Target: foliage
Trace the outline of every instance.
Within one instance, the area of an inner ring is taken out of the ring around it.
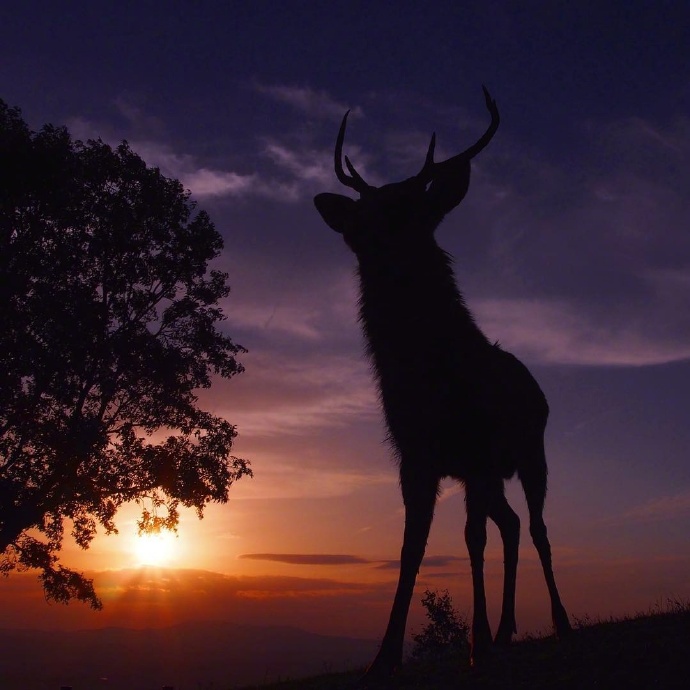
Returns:
[[[38,568],[48,598],[64,602],[76,598],[101,607],[91,581],[61,565],[57,557],[67,528],[81,548],[87,548],[100,524],[106,534],[118,532],[113,518],[125,502],[137,501],[142,509],[140,530],[176,529],[179,505],[195,508],[200,517],[209,501],[226,502],[231,483],[251,472],[246,461],[229,455],[237,430],[227,421],[198,408],[197,389],[210,387],[213,374],[227,379],[243,370],[235,355],[245,351],[217,328],[224,317],[218,302],[228,295],[227,275],[207,267],[222,249],[222,239],[206,213],[197,210],[180,183],[149,167],[124,142],[114,149],[100,141],[74,142],[66,129],[47,125],[38,133],[31,132],[17,110],[0,101],[0,310],[3,320],[0,343],[0,571],[6,574],[16,568]]]
[[[428,589],[424,592],[421,602],[425,609],[429,622],[420,633],[413,636],[414,644],[412,652],[412,657],[419,660],[432,658],[437,659],[450,653],[469,648],[469,626],[466,620],[453,607],[452,599],[447,590],[433,592]]]

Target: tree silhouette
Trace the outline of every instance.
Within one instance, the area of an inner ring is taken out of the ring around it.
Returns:
[[[0,101],[0,310],[3,322],[0,340],[0,571],[6,574],[15,569],[38,568],[48,599],[65,602],[74,597],[101,608],[91,580],[61,565],[58,557],[66,528],[81,547],[87,549],[99,526],[108,534],[116,532],[115,513],[127,501],[141,505],[140,531],[176,529],[179,505],[195,508],[200,517],[208,501],[226,502],[231,483],[251,472],[246,461],[229,455],[237,430],[227,421],[199,408],[196,389],[210,387],[212,374],[228,378],[243,370],[235,355],[245,351],[217,328],[224,317],[218,302],[228,295],[227,275],[207,267],[222,249],[222,239],[205,212],[197,210],[180,183],[147,166],[123,141],[115,150],[101,141],[75,142],[65,128],[48,125],[32,133],[17,110]]]
[[[439,592],[426,589],[422,598],[421,602],[425,609],[429,622],[420,633],[413,635],[414,645],[411,656],[416,659],[437,659],[450,653],[469,649],[469,626],[465,618],[454,609],[452,599],[448,591]]]

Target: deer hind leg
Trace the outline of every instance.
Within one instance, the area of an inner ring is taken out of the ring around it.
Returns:
[[[484,580],[484,553],[487,539],[486,524],[489,511],[491,492],[491,483],[484,479],[473,479],[465,481],[467,519],[465,529],[465,539],[470,559],[473,590],[473,613],[471,634],[471,663],[474,664],[481,660],[488,652],[492,643],[490,626],[488,621]]]
[[[551,549],[543,516],[547,479],[547,467],[542,441],[537,452],[533,456],[533,462],[519,469],[518,473],[524,489],[529,512],[530,524],[530,533],[540,559],[551,602],[552,618],[555,631],[558,637],[563,637],[570,633],[571,629],[567,613],[561,601],[554,575],[552,561]]]
[[[515,616],[515,603],[516,581],[520,532],[520,519],[510,506],[504,495],[503,482],[493,492],[489,508],[489,516],[499,529],[503,543],[504,561],[504,580],[502,610],[501,616],[495,639],[495,644],[506,645],[512,641],[513,634],[517,632]]]
[[[401,471],[401,485],[405,507],[405,524],[400,566],[399,580],[386,632],[378,653],[362,680],[367,681],[387,677],[401,664],[405,629],[410,604],[416,579],[425,551],[437,497],[438,479],[433,477],[410,476]]]

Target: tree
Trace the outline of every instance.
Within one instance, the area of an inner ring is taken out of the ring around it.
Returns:
[[[447,590],[433,592],[426,589],[421,601],[426,610],[426,615],[430,622],[425,627],[422,632],[413,636],[414,644],[412,655],[415,659],[436,659],[452,652],[465,650],[469,648],[469,626],[465,618],[458,613],[453,607],[452,599]]]
[[[211,386],[212,375],[229,378],[243,370],[236,356],[245,350],[218,329],[224,316],[218,302],[228,295],[227,274],[207,268],[222,248],[222,239],[206,213],[197,209],[179,182],[146,165],[124,142],[114,149],[99,141],[73,141],[65,128],[45,125],[39,133],[30,132],[19,111],[0,101],[0,446],[0,572],[37,567],[48,598],[65,603],[73,597],[101,608],[91,580],[61,565],[59,555],[66,528],[82,548],[88,548],[99,526],[108,534],[117,532],[114,518],[119,507],[134,500],[141,506],[140,531],[176,529],[179,506],[194,507],[200,518],[208,502],[226,502],[230,484],[251,472],[247,462],[230,454],[237,429],[227,421],[199,408],[196,390]]]

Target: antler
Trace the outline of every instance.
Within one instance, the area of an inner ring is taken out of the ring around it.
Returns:
[[[423,182],[429,182],[443,170],[447,170],[455,165],[458,161],[467,161],[473,158],[486,147],[497,131],[500,122],[500,118],[496,102],[491,97],[486,87],[482,84],[486,105],[491,115],[491,123],[482,137],[472,146],[463,152],[444,161],[437,163],[433,162],[433,156],[435,145],[435,133],[432,137],[424,165],[416,177]]]
[[[436,140],[436,136],[433,132],[424,164],[421,170],[415,177],[424,182],[427,182],[433,178],[433,171],[436,165],[433,160]]]
[[[345,173],[342,164],[342,152],[347,121],[350,110],[345,113],[342,121],[336,142],[334,158],[335,172],[338,179],[344,185],[353,189],[361,194],[371,189],[371,187],[357,172],[347,156],[344,158],[346,166],[351,175],[349,176]]]
[[[437,163],[433,160],[436,140],[434,132],[432,136],[423,166],[419,173],[413,178],[416,182],[426,184],[443,172],[449,172],[461,162],[468,162],[486,147],[497,131],[500,121],[498,109],[495,101],[490,95],[486,87],[482,85],[487,108],[491,115],[491,122],[486,131],[476,143],[463,152],[444,161]],[[344,156],[344,162],[350,174],[345,173],[343,166],[343,146],[348,117],[350,110],[345,113],[342,121],[336,142],[334,157],[334,165],[337,178],[342,184],[355,190],[361,195],[373,189],[361,176],[356,170],[347,156]]]

